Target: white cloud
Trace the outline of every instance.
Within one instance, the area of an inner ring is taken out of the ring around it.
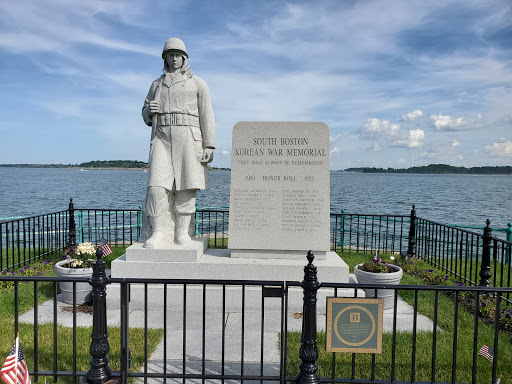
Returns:
[[[377,152],[381,150],[381,148],[379,144],[375,143],[374,143],[371,149],[373,152]]]
[[[37,1],[12,2],[8,5],[0,5],[0,21],[2,25],[0,29],[0,46],[13,52],[22,53],[47,51],[66,56],[74,54],[72,45],[85,43],[104,48],[155,55],[160,53],[155,48],[122,39],[127,37],[120,33],[121,38],[117,38],[112,34],[113,29],[105,19],[113,19],[134,26],[138,25],[138,20],[143,19],[144,7],[139,5],[136,1],[125,2],[121,1],[70,1],[68,5],[59,0],[47,0],[43,6]]]
[[[425,135],[424,136],[424,131],[420,129],[415,129],[417,130],[409,130],[408,136],[405,138],[394,142],[394,145],[400,146],[404,146],[410,148],[416,148],[421,146]]]
[[[340,153],[341,153],[341,149],[337,147],[334,147],[334,148],[330,150],[330,154],[331,156],[336,155]]]
[[[342,134],[340,133],[338,133],[334,135],[330,135],[329,139],[330,143],[334,143],[335,142],[342,137]]]
[[[456,140],[453,140],[451,146],[454,147],[458,147],[462,144]]]
[[[367,137],[377,139],[381,139],[390,143],[394,146],[412,148],[421,147],[425,135],[422,129],[409,130],[405,131],[401,129],[399,124],[393,124],[389,121],[385,120],[382,121],[376,118],[370,118],[360,131],[360,133],[363,137]]]
[[[437,130],[444,131],[451,131],[467,129],[467,121],[461,117],[452,119],[450,115],[444,115],[438,114],[440,115],[431,115],[430,118],[432,119]]]
[[[367,122],[363,127],[361,131],[362,135],[368,137],[382,137],[386,138],[395,137],[399,134],[400,128],[400,124],[393,124],[389,121],[381,121],[376,118],[370,118]]]
[[[494,141],[492,145],[487,145],[485,148],[486,152],[491,156],[496,157],[512,157],[512,141],[503,139],[502,137],[501,142],[495,142]]]
[[[407,114],[402,116],[402,120],[407,121],[412,121],[419,117],[423,116],[423,112],[420,110],[414,110],[414,111],[407,113]]]
[[[221,157],[222,156],[226,156],[230,155],[230,152],[228,150],[224,149],[223,148],[220,152]]]

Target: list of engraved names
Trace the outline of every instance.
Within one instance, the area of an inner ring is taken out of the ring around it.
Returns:
[[[240,123],[235,126],[233,134],[230,207],[229,243],[232,248],[234,243],[238,249],[312,249],[323,250],[328,247],[329,217],[329,138],[328,129],[323,123]]]

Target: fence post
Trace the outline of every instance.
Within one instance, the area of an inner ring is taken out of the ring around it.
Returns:
[[[507,223],[508,227],[505,231],[507,235],[507,241],[512,242],[512,223]],[[508,248],[506,254],[506,263],[509,264],[511,263],[512,252],[511,245],[508,245]]]
[[[416,253],[416,215],[415,206],[413,203],[410,215],[410,223],[408,239],[408,247],[406,255],[407,258],[413,257]]]
[[[492,239],[491,232],[490,221],[491,220],[487,219],[486,224],[482,238],[483,245],[482,252],[482,261],[479,275],[481,277],[479,282],[479,286],[488,287],[490,286],[491,271],[490,266],[490,244]]]
[[[106,263],[102,260],[103,254],[102,248],[98,246],[96,252],[97,259],[93,264],[93,273],[88,282],[93,286],[93,320],[92,341],[90,347],[90,353],[92,357],[90,361],[91,367],[84,378],[79,382],[82,384],[101,384],[110,380],[112,374],[111,369],[108,364],[109,360],[107,355],[110,349],[108,338],[106,304],[106,287],[108,280],[106,273]]]
[[[304,267],[304,279],[301,284],[304,292],[303,301],[303,312],[302,327],[301,346],[299,352],[299,358],[301,359],[300,370],[296,377],[297,384],[316,384],[320,383],[316,361],[318,358],[317,339],[316,316],[316,311],[317,291],[321,285],[317,279],[317,268],[313,265],[314,255],[310,250],[307,255],[308,265]]]
[[[72,198],[70,198],[69,206],[68,211],[69,222],[68,223],[68,241],[66,245],[67,248],[71,247],[75,247],[77,246],[76,239],[76,227],[74,215],[74,206]]]

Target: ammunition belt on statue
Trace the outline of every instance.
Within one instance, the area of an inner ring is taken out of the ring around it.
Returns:
[[[159,125],[164,126],[186,126],[199,127],[199,117],[191,115],[179,113],[167,113],[163,114],[158,114],[158,121]]]

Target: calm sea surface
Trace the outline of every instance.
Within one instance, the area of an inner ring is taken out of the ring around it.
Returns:
[[[386,174],[331,173],[331,212],[338,212],[343,209],[347,213],[382,214],[409,214],[412,203],[416,204],[417,216],[446,223],[483,226],[486,219],[490,219],[494,228],[505,228],[507,223],[512,221],[512,176],[476,175],[434,175]],[[48,169],[0,168],[0,218],[41,214],[67,209],[69,198],[73,197],[76,208],[102,208],[137,209],[144,199],[148,172],[132,170],[95,170],[79,171],[75,169]],[[225,171],[210,172],[211,190],[198,192],[198,202],[200,206],[229,206],[229,191],[230,173]]]

